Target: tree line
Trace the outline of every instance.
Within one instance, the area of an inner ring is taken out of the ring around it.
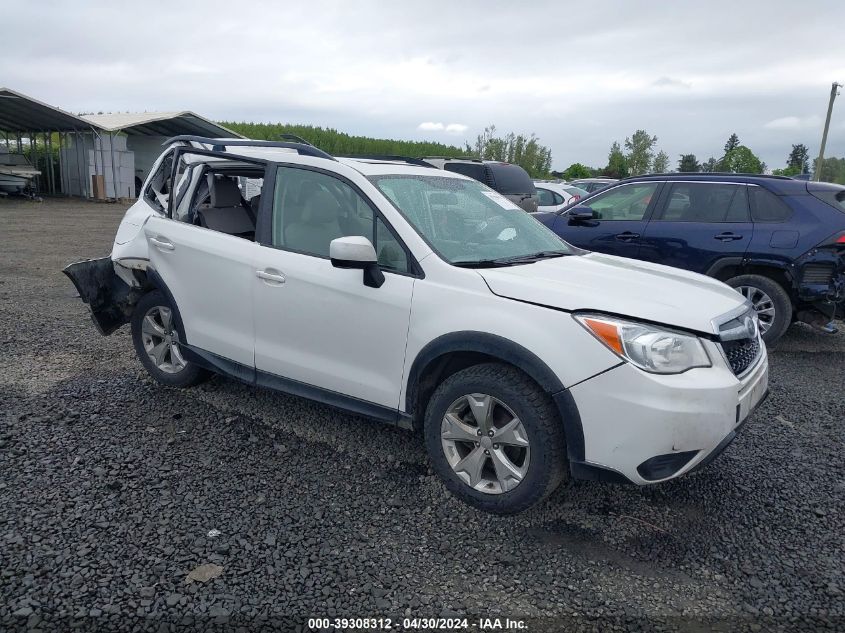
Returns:
[[[527,135],[513,133],[499,134],[494,124],[489,126],[478,136],[474,144],[466,143],[461,147],[436,142],[383,139],[352,135],[334,129],[317,126],[276,123],[224,122],[220,125],[248,138],[267,140],[282,140],[284,134],[293,134],[300,137],[329,154],[340,156],[363,155],[393,155],[411,157],[436,156],[443,157],[466,157],[505,161],[520,165],[533,177],[542,178],[550,175],[552,157],[550,149],[542,144],[534,134]]]
[[[559,177],[570,179],[600,176],[614,178],[622,178],[652,173],[685,172],[717,172],[762,174],[767,172],[767,165],[748,147],[742,144],[737,134],[733,132],[724,145],[722,155],[718,158],[712,156],[701,162],[695,154],[681,154],[674,169],[668,154],[661,150],[655,151],[658,139],[644,130],[637,130],[621,144],[617,140],[611,144],[606,167],[594,168],[576,162],[562,172],[554,172]],[[773,175],[793,176],[810,173],[809,149],[803,144],[794,144],[787,158],[785,167],[772,170]],[[845,184],[845,158],[825,158],[820,176],[823,181]],[[813,173],[815,173],[817,158],[813,162]]]
[[[383,139],[348,134],[335,129],[309,125],[274,123],[220,122],[226,127],[249,138],[271,140],[280,140],[283,134],[295,134],[332,155],[379,155],[465,157],[504,161],[520,165],[534,178],[561,177],[568,180],[598,176],[621,178],[651,173],[694,172],[767,173],[767,166],[734,132],[729,136],[719,157],[712,156],[702,161],[694,153],[682,154],[674,162],[667,153],[657,147],[658,137],[640,128],[622,142],[614,141],[611,145],[606,166],[595,168],[576,162],[560,173],[551,171],[552,151],[534,134],[500,133],[494,125],[486,126],[473,143],[465,142],[463,147],[438,142]],[[807,145],[793,144],[783,168],[773,169],[772,174],[791,176],[815,172],[817,160],[810,161]],[[821,168],[821,180],[845,184],[845,158],[826,158]]]

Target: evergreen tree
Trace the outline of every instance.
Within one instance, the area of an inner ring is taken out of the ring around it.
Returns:
[[[732,133],[729,138],[724,147],[724,154],[726,155],[733,150],[740,146],[740,141],[738,136],[736,133]]]
[[[793,144],[792,149],[787,160],[787,168],[797,169],[799,174],[807,173],[809,170],[809,150],[804,144]]]
[[[678,168],[678,172],[697,172],[701,170],[701,166],[697,160],[696,156],[693,154],[685,154],[680,157]]]
[[[619,143],[614,141],[611,147],[608,159],[608,165],[603,171],[603,175],[612,178],[624,178],[628,177],[629,173],[628,163],[626,158],[622,151]]]

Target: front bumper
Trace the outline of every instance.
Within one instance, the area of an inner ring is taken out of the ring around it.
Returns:
[[[580,414],[584,437],[584,463],[573,466],[573,474],[615,473],[638,485],[656,483],[678,477],[710,461],[730,443],[739,428],[767,395],[768,375],[768,359],[764,348],[754,365],[741,379],[736,377],[726,364],[719,362],[712,367],[694,369],[678,375],[648,374],[626,363],[569,389]]]

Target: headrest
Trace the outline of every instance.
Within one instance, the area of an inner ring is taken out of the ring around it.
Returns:
[[[432,193],[429,197],[430,204],[449,205],[458,205],[458,199],[456,194],[449,192],[440,192],[436,193]]]
[[[337,201],[331,194],[324,190],[319,190],[311,194],[307,200],[304,209],[304,221],[308,223],[317,224],[321,224],[329,222],[338,218],[340,209]]]
[[[211,203],[212,207],[217,208],[240,206],[241,202],[241,194],[236,181],[227,177],[216,176],[210,173],[209,178],[209,185],[211,196]]]

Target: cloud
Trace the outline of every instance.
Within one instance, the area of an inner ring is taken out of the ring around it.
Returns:
[[[667,76],[663,76],[652,82],[653,86],[661,88],[670,88],[691,89],[692,85],[691,83],[678,79],[672,78]]]
[[[418,130],[428,132],[444,132],[453,135],[460,135],[465,133],[469,127],[465,124],[455,123],[444,124],[440,122],[422,122],[417,127]]]
[[[423,131],[441,131],[445,129],[443,123],[437,122],[424,122],[420,123],[417,129]]]
[[[811,129],[819,127],[821,123],[820,117],[815,115],[805,117],[789,116],[774,119],[764,124],[763,128],[777,130],[796,130]]]
[[[408,0],[401,2],[314,0],[303,4],[255,0],[251,12],[233,12],[228,0],[202,0],[203,10],[170,0],[140,0],[143,15],[168,15],[152,29],[114,29],[126,14],[123,3],[89,0],[81,7],[65,2],[11,2],[3,14],[9,24],[39,24],[38,39],[25,29],[4,30],[0,72],[3,84],[69,111],[115,111],[192,110],[213,119],[313,124],[371,137],[457,142],[493,123],[502,134],[534,132],[552,150],[555,169],[577,162],[605,166],[610,145],[643,128],[659,138],[658,147],[673,156],[694,152],[700,159],[719,155],[732,131],[771,167],[781,166],[792,142],[810,145],[818,138],[832,80],[845,78],[845,39],[841,35],[845,4],[812,0],[808,11],[767,11],[765,1],[712,0],[705,12],[695,3],[676,3],[668,14],[662,4],[605,0],[600,21],[593,4],[535,0],[530,7],[547,24],[589,24],[591,28],[568,28],[565,37],[513,38],[513,25],[526,21],[525,4],[495,0],[481,12],[478,3],[449,0]],[[827,154],[845,155],[845,106],[836,102]],[[213,40],[215,54],[198,59],[196,53]],[[784,42],[798,37],[802,44],[784,55]],[[243,34],[249,32],[249,52],[243,46]]]

